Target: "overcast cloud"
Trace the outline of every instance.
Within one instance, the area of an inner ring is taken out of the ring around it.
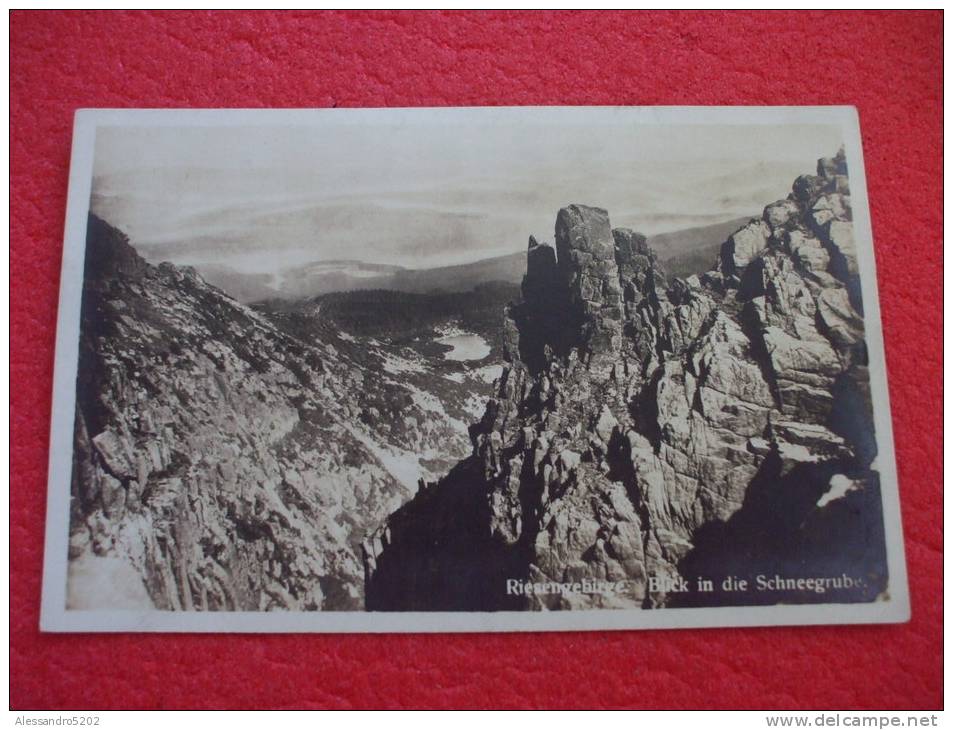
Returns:
[[[571,202],[608,208],[613,226],[629,226],[650,235],[759,213],[764,204],[786,196],[796,175],[813,171],[817,157],[833,155],[842,142],[836,126],[665,126],[609,124],[598,127],[476,123],[437,126],[356,124],[301,127],[102,127],[97,134],[92,210],[127,233],[146,258],[186,264],[221,263],[246,272],[270,273],[304,262],[345,259],[422,268],[466,262],[523,249],[530,234],[551,241],[556,211]]]

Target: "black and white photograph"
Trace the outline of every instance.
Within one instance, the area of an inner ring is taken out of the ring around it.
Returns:
[[[509,631],[905,621],[909,612],[885,367],[860,134],[853,107],[503,108],[158,111],[82,110],[76,116],[58,326],[42,621],[47,631]]]

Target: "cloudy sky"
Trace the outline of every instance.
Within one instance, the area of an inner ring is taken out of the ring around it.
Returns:
[[[842,142],[838,128],[827,126],[747,126],[614,124],[592,125],[505,123],[473,117],[465,124],[362,123],[253,127],[104,127],[97,131],[92,210],[125,232],[149,260],[189,264],[220,263],[248,273],[270,273],[306,262],[343,259],[420,268],[455,264],[522,250],[530,234],[551,241],[557,209],[574,202],[607,208],[614,226],[628,226],[650,235],[759,213],[764,204],[786,196],[795,175],[813,171],[817,157],[833,155]]]

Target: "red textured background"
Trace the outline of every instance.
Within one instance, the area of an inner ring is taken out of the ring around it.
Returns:
[[[941,707],[941,537],[942,13],[889,14],[755,13],[409,13],[15,13],[11,15],[12,194],[11,211],[11,530],[11,703],[14,708],[253,708],[514,706],[596,707],[929,708]],[[40,635],[38,624],[54,330],[73,110],[80,107],[316,107],[320,106],[535,105],[648,105],[659,104],[745,105],[854,104],[860,111],[879,274],[913,610],[912,622],[899,626],[753,629],[530,635],[370,636]]]

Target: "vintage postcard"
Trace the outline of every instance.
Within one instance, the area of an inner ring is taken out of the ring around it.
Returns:
[[[664,108],[484,108],[317,110],[81,110],[76,115],[59,310],[41,629],[51,631],[381,632],[553,630],[891,622],[908,620],[909,606],[873,250],[858,120],[854,108]]]

